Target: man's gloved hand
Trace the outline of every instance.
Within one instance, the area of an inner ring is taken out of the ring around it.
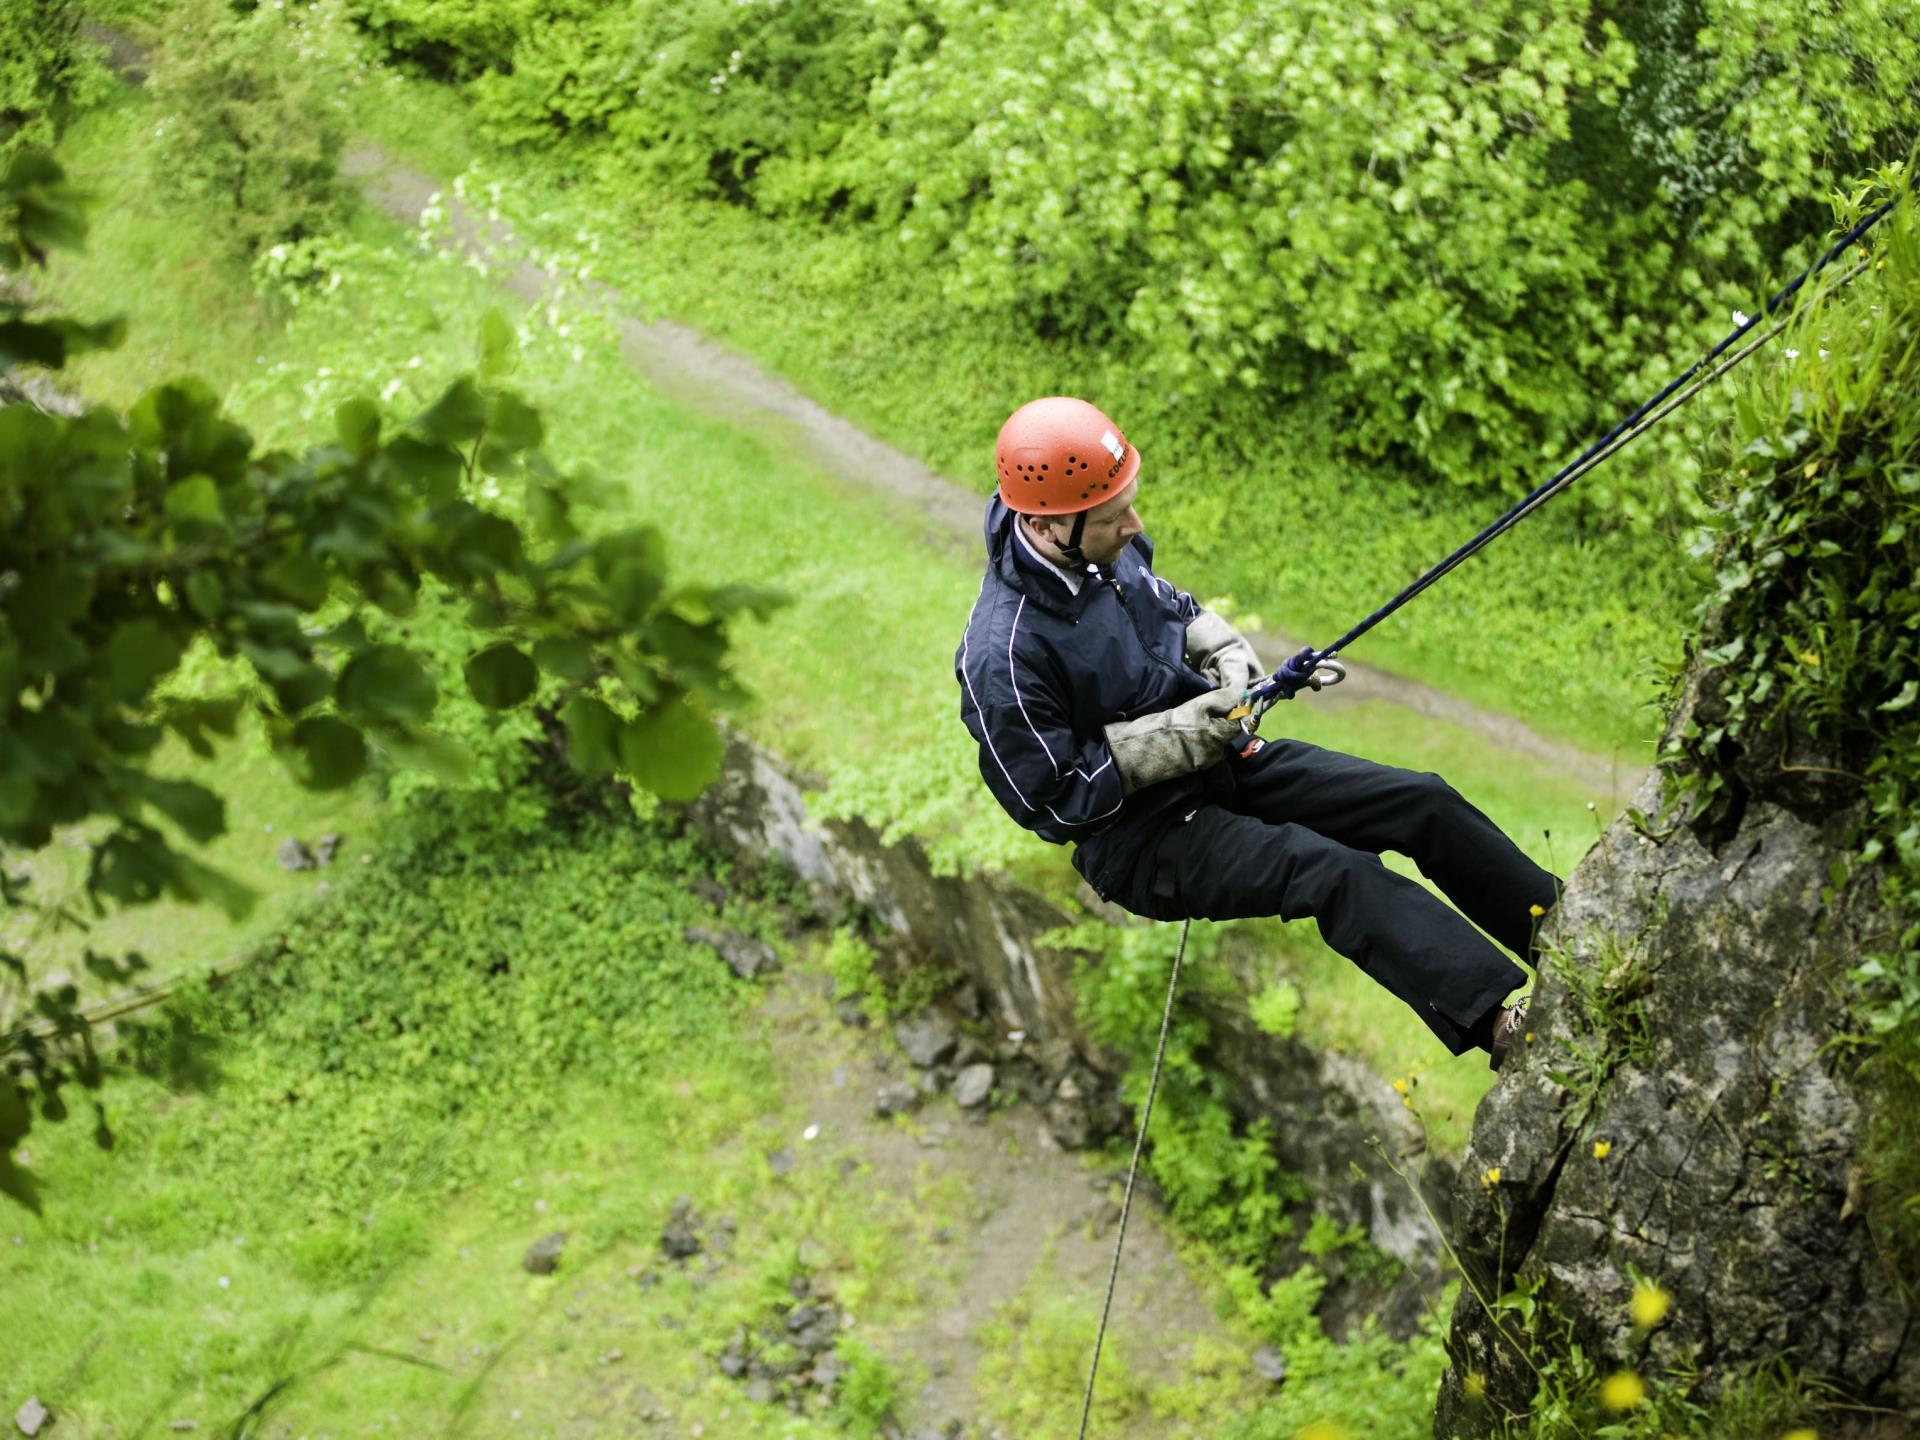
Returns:
[[[1220,616],[1212,611],[1202,610],[1186,627],[1186,659],[1191,666],[1238,694],[1266,672],[1249,642]]]
[[[1229,743],[1239,734],[1238,722],[1226,717],[1240,702],[1240,687],[1224,687],[1201,695],[1173,708],[1105,726],[1104,732],[1127,795],[1148,785],[1204,769],[1225,757]]]

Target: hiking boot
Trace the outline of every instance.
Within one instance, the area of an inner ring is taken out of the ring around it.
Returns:
[[[1499,1071],[1511,1049],[1525,1032],[1530,996],[1522,996],[1518,1001],[1506,1008],[1494,1022],[1489,1053],[1490,1070]]]

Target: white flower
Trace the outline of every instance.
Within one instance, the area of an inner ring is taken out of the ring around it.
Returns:
[[[1735,325],[1741,327],[1748,325],[1749,321],[1749,317],[1742,311],[1735,309],[1732,313],[1732,318]]]
[[[1818,350],[1818,358],[1824,361],[1828,359],[1830,354],[1829,350],[1823,347]]]
[[[223,1275],[218,1278],[218,1284],[220,1288],[225,1289],[229,1288],[231,1283],[230,1277]]]
[[[811,1141],[817,1138],[820,1132],[820,1126],[816,1123],[806,1127],[802,1134],[803,1140]]]
[[[1801,352],[1796,348],[1789,347],[1784,351],[1786,358],[1791,359],[1797,359]]]

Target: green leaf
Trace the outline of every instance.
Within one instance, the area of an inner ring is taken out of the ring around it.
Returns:
[[[293,727],[290,742],[298,756],[295,773],[301,785],[314,790],[334,790],[348,785],[365,771],[367,760],[367,747],[362,731],[334,715],[306,717]]]
[[[260,573],[262,582],[275,592],[308,610],[315,610],[325,603],[329,590],[329,573],[324,561],[311,554],[297,551],[283,557]]]
[[[1876,707],[1880,712],[1898,712],[1911,708],[1920,697],[1920,682],[1909,678],[1894,699]]]
[[[176,732],[195,753],[203,758],[211,758],[214,752],[206,736],[207,731],[229,738],[234,734],[241,705],[240,697],[230,696],[211,700],[169,700],[161,707],[160,718],[163,724]]]
[[[342,402],[335,410],[336,429],[342,446],[357,459],[366,460],[378,449],[381,426],[381,418],[378,406],[371,400],[361,396]]]
[[[595,543],[594,550],[594,570],[607,590],[611,607],[628,624],[638,624],[662,593],[665,583],[665,545],[659,533],[650,527],[642,527],[607,536]]]
[[[603,702],[591,696],[577,695],[562,709],[560,717],[567,732],[570,759],[575,769],[588,776],[599,776],[611,773],[618,763],[618,740],[620,725],[618,718]]]
[[[414,484],[431,504],[444,504],[457,496],[464,467],[460,455],[447,444],[434,443],[411,435],[400,435],[387,444],[382,453],[384,462],[391,470]]]
[[[333,691],[333,678],[328,671],[316,664],[307,662],[272,680],[272,687],[280,708],[290,716],[309,709],[327,698]]]
[[[519,704],[532,694],[538,682],[538,673],[533,661],[511,643],[499,642],[473,655],[466,663],[465,674],[471,692],[482,705],[494,709],[505,709]]]
[[[143,699],[155,681],[173,670],[184,651],[184,645],[171,629],[150,616],[143,616],[116,627],[104,651],[116,697],[130,703]]]
[[[541,638],[534,646],[533,657],[541,669],[561,680],[577,683],[586,682],[593,673],[594,651],[588,643],[573,636],[554,635]]]
[[[725,746],[714,722],[689,700],[681,699],[664,704],[621,726],[619,737],[620,768],[637,784],[668,801],[691,801],[719,776]]]
[[[475,759],[469,749],[451,738],[430,731],[416,730],[384,736],[383,743],[386,750],[402,763],[426,770],[447,785],[461,786],[472,782]]]
[[[488,424],[488,442],[510,452],[524,451],[538,447],[543,441],[543,424],[537,411],[514,393],[504,391],[493,397]]]
[[[484,398],[471,377],[463,376],[454,381],[436,401],[411,422],[413,428],[430,441],[448,445],[459,445],[469,442],[481,434],[487,420],[487,406]]]
[[[491,307],[481,316],[479,336],[479,373],[483,381],[491,381],[511,373],[517,366],[517,346],[514,328],[497,307]]]
[[[133,785],[135,792],[144,800],[166,815],[196,844],[206,844],[226,832],[225,800],[203,786],[190,781],[139,775]]]
[[[175,523],[214,525],[224,523],[225,517],[218,486],[209,475],[194,475],[172,485],[166,492],[163,508],[166,519]]]
[[[529,524],[534,534],[543,539],[558,542],[572,541],[579,533],[571,518],[569,500],[563,492],[549,484],[529,482],[526,492],[526,502]]]
[[[226,597],[224,584],[218,573],[210,569],[197,569],[187,577],[184,588],[189,605],[202,619],[213,621],[219,618],[224,609]]]
[[[375,719],[404,723],[423,723],[431,714],[438,698],[435,684],[413,653],[397,645],[374,645],[354,656],[343,668],[336,683],[336,697],[343,710]]]

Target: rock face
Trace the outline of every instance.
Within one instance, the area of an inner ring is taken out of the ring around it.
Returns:
[[[993,1013],[983,1018],[1004,1032],[1022,1032],[1031,1050],[1048,1052],[1049,1095],[1036,1096],[1055,1140],[1069,1149],[1095,1143],[1112,1129],[1106,1123],[1119,1064],[1084,1033],[1077,1019],[1072,957],[1037,944],[1040,934],[1068,923],[1070,917],[1038,895],[994,878],[937,876],[911,838],[889,846],[861,821],[814,823],[807,815],[800,787],[773,759],[736,737],[730,739],[722,776],[691,809],[691,817],[706,833],[756,856],[778,854],[829,903],[850,897],[866,905],[882,922],[970,981]],[[1410,1266],[1403,1294],[1368,1302],[1396,1333],[1407,1333],[1419,1311],[1419,1285],[1437,1275],[1441,1247],[1417,1200],[1368,1146],[1379,1135],[1404,1156],[1419,1139],[1384,1080],[1355,1062],[1260,1030],[1243,1011],[1189,994],[1184,1002],[1204,1007],[1215,1037],[1208,1062],[1232,1078],[1245,1119],[1272,1120],[1276,1159],[1313,1189],[1317,1207],[1342,1224],[1365,1224],[1374,1243]],[[936,1063],[947,1053],[946,1034],[926,1035],[897,1035],[917,1064]],[[1260,988],[1264,958],[1223,948],[1216,960],[1243,974],[1248,991]],[[1441,1215],[1453,1170],[1437,1160],[1428,1171]],[[1016,1087],[1018,1079],[1003,1066],[997,1083]],[[1169,960],[1177,929],[1167,926]]]
[[[1535,1302],[1566,1323],[1600,1372],[1627,1366],[1658,1386],[1670,1372],[1697,1370],[1706,1397],[1747,1368],[1783,1357],[1838,1384],[1859,1404],[1920,1414],[1920,1330],[1878,1257],[1859,1203],[1855,1158],[1863,1107],[1829,1041],[1844,1028],[1840,979],[1875,929],[1885,925],[1871,875],[1824,899],[1831,864],[1847,844],[1850,816],[1760,783],[1710,820],[1661,813],[1659,780],[1651,777],[1634,802],[1646,820],[1615,823],[1575,871],[1545,933],[1565,954],[1544,968],[1531,1015],[1532,1044],[1518,1046],[1480,1109],[1455,1188],[1456,1243],[1467,1271],[1489,1297],[1536,1283]],[[1499,1416],[1524,1414],[1535,1392],[1534,1376],[1467,1286],[1456,1306],[1434,1432],[1440,1438],[1493,1434]],[[1636,1330],[1629,1309],[1637,1273],[1667,1292],[1671,1306],[1652,1330]],[[1484,1399],[1469,1399],[1467,1376],[1485,1384]],[[1506,1313],[1504,1331],[1521,1335],[1519,1316]],[[1920,1434],[1899,1426],[1859,1434]]]

